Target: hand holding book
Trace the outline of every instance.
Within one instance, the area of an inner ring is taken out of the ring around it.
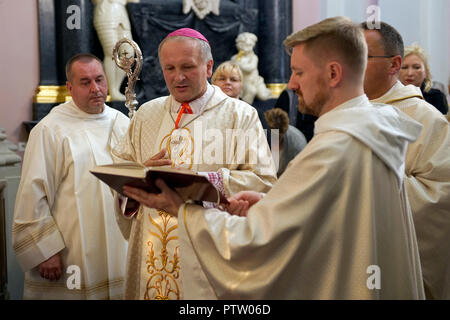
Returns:
[[[96,167],[90,171],[93,174],[119,193],[125,195],[123,191],[123,186],[128,186],[141,189],[147,193],[159,194],[161,191],[155,183],[158,178],[161,178],[169,188],[175,189],[184,201],[191,200],[197,201],[222,202],[226,203],[227,201],[216,188],[203,174],[188,170],[179,168],[172,168],[163,165],[171,164],[171,160],[163,159],[166,150],[163,150],[141,165],[136,163],[123,163],[99,166]],[[146,165],[158,165],[156,166],[146,167]]]
[[[184,202],[180,195],[175,191],[166,185],[162,179],[156,179],[155,184],[162,192],[157,194],[147,192],[141,189],[137,188],[130,187],[125,185],[123,188],[124,194],[129,197],[148,207],[163,210],[168,213],[174,216],[178,216],[178,209]]]

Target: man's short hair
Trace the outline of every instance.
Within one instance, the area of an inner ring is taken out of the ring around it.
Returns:
[[[300,44],[305,44],[305,52],[312,52],[311,56],[317,64],[325,63],[331,59],[336,58],[350,70],[357,79],[362,79],[366,68],[367,60],[367,45],[361,27],[344,17],[332,17],[292,34],[285,39],[284,44],[289,54],[294,47]]]
[[[391,56],[400,55],[403,60],[404,55],[404,43],[402,37],[398,31],[393,27],[387,23],[383,22],[380,22],[380,28],[375,29],[369,26],[367,22],[362,22],[361,27],[365,30],[375,30],[379,32],[381,36],[382,40],[382,44],[384,51],[384,55],[393,55]]]
[[[66,64],[65,70],[66,74],[66,78],[70,83],[72,76],[72,66],[74,62],[80,61],[85,63],[89,63],[93,60],[97,60],[102,66],[104,72],[103,62],[102,64],[102,62],[99,58],[92,54],[88,53],[80,53],[71,57]]]
[[[210,46],[207,42],[200,39],[190,37],[180,36],[171,36],[173,37],[168,37],[162,40],[158,48],[158,55],[160,63],[161,65],[161,55],[160,55],[163,44],[168,41],[184,39],[188,39],[194,41],[196,41],[200,48],[200,53],[202,61],[205,63],[213,59]]]

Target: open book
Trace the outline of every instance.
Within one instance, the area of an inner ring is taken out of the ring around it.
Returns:
[[[159,193],[162,191],[153,183],[160,177],[168,186],[177,191],[184,200],[205,201],[214,202],[218,203],[218,196],[221,202],[228,202],[209,181],[206,177],[197,173],[197,172],[179,168],[173,168],[165,166],[159,167],[146,167],[138,164],[128,163],[120,163],[94,167],[90,172],[107,184],[114,190],[123,195],[123,186],[126,185],[142,189],[150,193]]]

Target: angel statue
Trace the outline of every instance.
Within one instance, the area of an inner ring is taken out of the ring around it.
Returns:
[[[183,13],[185,14],[189,13],[192,9],[196,15],[200,20],[204,20],[205,16],[212,12],[216,15],[219,15],[219,10],[220,0],[183,0]]]
[[[243,74],[243,85],[241,99],[248,103],[252,104],[256,96],[259,100],[266,100],[273,97],[272,96],[271,90],[266,87],[263,77],[259,76],[258,65],[258,58],[253,49],[257,41],[256,35],[248,32],[240,33],[236,39],[236,46],[239,52],[230,59],[238,64]]]

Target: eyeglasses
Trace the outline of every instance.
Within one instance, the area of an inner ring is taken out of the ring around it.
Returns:
[[[380,55],[376,56],[368,55],[368,58],[390,58],[396,56],[394,55]]]

